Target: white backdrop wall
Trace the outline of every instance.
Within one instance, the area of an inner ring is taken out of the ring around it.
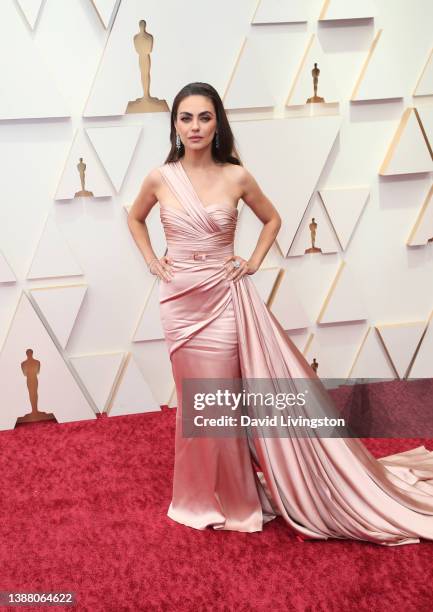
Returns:
[[[142,95],[138,59],[132,41],[142,18],[153,37],[150,94],[171,103],[178,90],[189,81],[207,81],[217,88],[225,103],[242,159],[283,216],[283,226],[276,244],[253,279],[264,297],[310,362],[316,357],[322,377],[371,376],[433,376],[433,283],[433,202],[428,198],[432,183],[433,103],[432,33],[433,5],[430,0],[356,1],[198,0],[2,0],[0,7],[1,86],[0,103],[0,158],[1,176],[0,239],[0,383],[5,389],[13,355],[23,354],[31,341],[32,320],[20,318],[19,304],[23,290],[48,332],[44,342],[53,344],[81,392],[91,415],[112,405],[112,414],[155,409],[159,404],[176,403],[169,359],[160,325],[155,277],[150,275],[126,225],[126,213],[149,169],[162,164],[168,151],[169,113],[124,114],[127,102]],[[244,205],[239,218],[236,252],[248,258],[260,230],[259,222]],[[157,204],[147,219],[155,250],[162,256],[165,245]],[[72,198],[80,188],[76,166],[79,156],[85,156],[88,187],[98,198]],[[324,95],[326,104],[304,104],[312,92],[311,67],[316,60],[321,70],[318,95]],[[30,410],[12,387],[5,399],[5,410],[18,417]],[[317,241],[323,254],[304,255],[310,244],[308,225],[313,215],[319,223]],[[40,359],[52,360],[51,384],[56,385],[56,370],[49,350],[40,345]],[[70,405],[70,420],[82,417]]]

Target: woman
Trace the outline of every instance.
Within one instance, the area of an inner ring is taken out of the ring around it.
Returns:
[[[160,310],[177,390],[177,406],[173,495],[167,516],[189,527],[259,532],[265,523],[280,514],[299,539],[351,538],[386,545],[417,543],[420,537],[433,539],[433,455],[423,447],[376,460],[358,439],[321,437],[313,432],[295,437],[267,436],[265,427],[257,426],[254,437],[248,425],[237,437],[188,437],[182,435],[182,415],[192,408],[182,397],[185,379],[213,379],[287,381],[290,389],[299,390],[298,380],[311,381],[309,403],[302,414],[335,415],[335,406],[317,376],[261,299],[249,277],[257,271],[281,226],[281,217],[248,171],[241,165],[235,149],[233,137],[221,100],[214,88],[202,82],[186,85],[174,99],[171,115],[171,149],[164,165],[149,172],[129,213],[128,226],[150,269],[160,280]],[[256,246],[248,261],[234,254],[233,243],[237,220],[237,202],[242,198],[264,224]],[[157,200],[168,246],[167,255],[158,259],[152,248],[144,220]],[[248,406],[248,415],[257,414]]]

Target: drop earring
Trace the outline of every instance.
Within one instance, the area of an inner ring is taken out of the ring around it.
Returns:
[[[216,148],[219,148],[219,141],[218,132],[216,132],[215,139],[215,144]]]
[[[179,134],[177,132],[176,137],[176,145],[177,151],[180,151],[181,146],[181,142]]]

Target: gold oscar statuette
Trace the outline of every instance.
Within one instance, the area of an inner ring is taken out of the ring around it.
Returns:
[[[313,362],[310,365],[312,369],[313,369],[316,374],[318,369],[319,364],[316,359],[317,358],[313,358]]]
[[[325,101],[324,98],[317,95],[318,83],[319,76],[320,74],[320,70],[317,66],[317,63],[314,63],[314,67],[312,70],[313,83],[314,95],[311,97],[307,99],[306,103],[322,103]]]
[[[51,420],[56,420],[54,414],[41,411],[38,408],[38,376],[41,366],[40,361],[33,358],[33,349],[27,349],[26,351],[27,359],[21,363],[21,369],[26,379],[27,387],[32,411],[17,419],[17,423],[33,422]]]
[[[311,222],[309,225],[310,232],[311,236],[311,242],[312,246],[310,248],[306,249],[305,248],[305,253],[322,253],[321,249],[315,246],[316,235],[317,227],[317,222],[315,222],[315,218],[312,218]]]
[[[129,101],[127,105],[126,113],[163,112],[169,112],[168,106],[165,100],[151,96],[149,91],[150,87],[150,69],[151,61],[150,56],[153,46],[153,36],[146,31],[146,21],[140,19],[139,26],[139,32],[134,37],[134,43],[135,49],[139,57],[139,65],[141,77],[141,81],[143,90],[143,97],[139,98],[134,101]]]
[[[85,177],[86,165],[83,161],[82,157],[79,158],[79,163],[77,164],[77,168],[80,176],[81,188],[81,190],[75,193],[73,197],[93,197],[93,193],[91,191],[87,191],[85,188]]]

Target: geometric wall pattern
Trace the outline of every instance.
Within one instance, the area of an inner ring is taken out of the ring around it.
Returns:
[[[124,353],[108,353],[104,354],[84,355],[71,357],[71,363],[81,379],[97,408],[100,413],[105,411],[113,391],[120,369],[124,357]]]
[[[433,184],[432,184],[419,213],[415,224],[406,243],[410,246],[418,246],[423,245],[433,240]]]
[[[316,226],[314,238],[314,244],[315,248],[320,248],[322,254],[335,253],[339,252],[339,244],[328,215],[317,192],[316,192],[309,203],[289,251],[289,256],[303,256],[313,245],[313,236],[310,228],[314,218]]]
[[[336,323],[346,321],[357,321],[367,319],[368,315],[359,287],[355,274],[349,272],[345,262],[341,261],[340,267],[338,271],[316,321],[321,324],[325,324]]]
[[[406,375],[422,336],[426,328],[426,322],[412,322],[412,323],[381,325],[376,327],[391,360],[399,377],[403,379]]]
[[[52,277],[75,276],[84,274],[82,270],[75,258],[70,248],[66,242],[53,217],[49,216],[46,220],[44,228],[41,235],[29,270],[27,275],[27,279],[38,279]]]
[[[68,285],[63,286],[52,286],[41,288],[33,288],[29,291],[37,304],[63,349],[65,349],[72,331],[77,319],[79,310],[84,299],[87,289],[85,285]]]
[[[433,317],[433,310],[430,314],[421,344],[419,345],[412,365],[410,369],[408,379],[425,378],[433,378],[433,362],[432,358],[433,352],[433,327],[432,323]]]
[[[266,68],[269,60],[269,55],[273,50],[269,50],[270,44],[275,39],[270,34],[266,37],[251,37],[245,40],[241,49],[237,63],[230,84],[228,91],[224,97],[225,109],[238,108],[248,108],[273,107],[275,103],[275,98],[272,91],[272,84],[269,82],[270,74]]]
[[[30,10],[30,3],[22,1],[22,7],[26,6],[25,19],[23,12],[15,2],[1,2],[0,37],[0,52],[2,59],[2,88],[0,100],[0,120],[52,118],[70,117],[71,110],[53,77],[44,58],[30,33],[27,17],[33,23],[35,12]]]
[[[121,0],[91,0],[100,19],[104,27],[107,28],[111,25],[113,19],[116,11]]]
[[[406,174],[420,172],[433,172],[433,158],[431,149],[427,140],[423,132],[421,121],[416,108],[407,108],[403,115],[399,126],[392,141],[380,170],[380,175]]]
[[[325,103],[335,103],[339,101],[341,96],[338,87],[332,74],[332,70],[325,54],[316,35],[311,35],[310,39],[307,44],[298,72],[291,87],[286,104],[289,106],[305,104],[308,98],[314,95],[313,83],[311,73],[315,63],[317,63],[320,71],[317,95],[323,98]]]
[[[110,197],[113,191],[105,171],[94,149],[91,144],[91,140],[82,131],[77,131],[68,156],[55,196],[56,200],[74,199],[75,194],[83,190],[90,192],[93,197]],[[84,188],[83,188],[78,167],[80,163],[85,163],[84,176]],[[82,158],[83,162],[79,162]]]
[[[418,82],[415,88],[413,95],[416,96],[425,96],[433,94],[433,47],[429,55],[426,63],[423,69]]]
[[[34,29],[39,16],[41,11],[44,0],[16,0],[21,10],[31,29]]]
[[[159,309],[159,282],[156,278],[153,285],[147,300],[137,328],[133,336],[133,341],[135,342],[164,339],[164,332],[162,326]]]
[[[294,0],[290,3],[282,2],[279,0],[260,0],[258,4],[251,23],[257,24],[272,23],[285,23],[306,22],[308,19],[307,3],[302,0]]]
[[[0,250],[0,283],[7,283],[16,281],[16,277],[4,254]]]
[[[294,285],[289,272],[285,271],[278,283],[278,289],[275,293],[274,299],[272,300],[271,309],[273,313],[277,318],[285,330],[301,329],[309,327],[311,323],[308,314],[302,304],[293,288]]]
[[[118,194],[121,189],[129,166],[140,135],[142,130],[141,126],[136,126],[132,125],[123,127],[87,128],[86,132],[90,139],[94,148],[99,156],[100,160]]]
[[[402,51],[398,52],[398,46],[396,38],[396,33],[388,30],[379,29],[376,34],[355,85],[351,98],[354,101],[377,100],[397,98],[403,97],[404,93],[404,85],[400,59],[403,60]],[[389,57],[393,57],[393,61],[389,61]]]
[[[317,330],[310,338],[304,351],[304,355],[309,363],[312,363],[314,358],[318,363],[318,371],[322,378],[339,378],[344,379],[349,376],[350,369],[356,356],[358,348],[364,337],[366,332],[366,326],[363,322],[345,325],[336,325],[324,326]]]
[[[24,292],[22,292],[6,339],[0,354],[0,383],[2,391],[2,401],[3,409],[0,414],[0,429],[9,429],[14,427],[17,418],[31,412],[31,407],[28,386],[31,377],[23,375],[22,364],[29,359],[28,348],[33,351],[32,359],[40,362],[40,372],[32,376],[33,383],[37,385],[38,403],[37,409],[41,412],[52,413],[58,422],[65,422],[95,418],[94,411],[62,356],[59,352]]]
[[[269,305],[276,280],[280,271],[277,267],[269,268],[261,267],[251,278],[251,279],[255,286],[263,302],[267,303]]]
[[[377,11],[373,0],[365,0],[361,3],[356,0],[325,0],[319,19],[320,20],[331,20],[354,19],[374,17]]]
[[[234,124],[234,133],[239,146],[240,154],[265,193],[277,207],[282,217],[282,224],[277,239],[278,244],[283,254],[287,254],[316,185],[319,177],[339,130],[341,119],[337,116],[320,117],[320,133],[317,128],[317,118],[302,117],[295,121],[291,118],[260,121],[245,121]],[[296,152],[296,156],[288,155],[288,142],[292,150]]]
[[[420,126],[424,136],[425,140],[430,151],[432,153],[433,131],[433,104],[429,103],[429,104],[418,105],[415,109],[417,114],[417,119],[419,120]],[[432,91],[433,93],[433,86]]]
[[[265,26],[260,25],[251,27],[239,51],[228,83],[225,87],[223,97],[225,108],[229,110],[248,109],[254,110],[261,109],[271,109],[277,105],[281,96],[286,97],[289,84],[294,80],[299,69],[299,63],[301,59],[301,51],[307,43],[309,36],[303,31],[293,31],[281,27],[276,37],[273,25]],[[279,61],[275,62],[277,56]]]
[[[327,189],[321,189],[319,193],[329,217],[342,250],[346,250],[366,204],[369,193],[369,187],[353,187],[349,188]]]
[[[155,411],[161,409],[158,403],[155,399],[133,356],[129,353],[119,378],[116,389],[108,411],[109,416],[116,416],[124,414],[130,414]]]
[[[189,0],[186,11],[184,4],[174,1],[147,0],[145,4],[140,0],[127,0],[120,4],[85,104],[83,116],[88,117],[123,116],[128,102],[144,95],[140,79],[138,56],[134,46],[133,38],[139,30],[139,21],[145,19],[146,30],[153,38],[151,57],[151,72],[150,95],[171,101],[178,90],[186,83],[193,81],[211,81],[222,94],[251,20],[257,0],[247,0],[235,3],[230,0],[220,0],[216,3],[200,0]],[[205,6],[207,25],[203,26],[201,13]],[[221,27],[224,31],[224,44],[221,44]]]
[[[349,373],[349,378],[391,379],[396,377],[395,371],[389,355],[380,339],[378,332],[371,326],[367,331],[361,343],[352,366]]]
[[[138,55],[133,43],[142,18],[152,39],[150,93],[171,106],[175,93],[186,83],[198,80],[211,82],[223,97],[242,160],[284,220],[276,241],[252,278],[260,295],[308,359],[319,361],[318,375],[383,378],[433,376],[433,294],[431,290],[433,233],[432,173],[433,107],[433,66],[430,25],[433,19],[433,7],[428,0],[420,0],[416,12],[402,4],[331,0],[312,2],[190,0],[187,11],[183,3],[133,0],[85,0],[77,7],[68,2],[60,22],[57,3],[38,0],[16,0],[0,4],[0,51],[4,59],[0,119],[5,137],[0,143],[2,166],[2,205],[0,213],[0,338],[0,382],[8,382],[7,410],[1,415],[1,428],[14,427],[17,417],[29,412],[29,396],[21,366],[30,347],[41,366],[38,377],[40,409],[52,412],[59,421],[95,418],[95,411],[115,415],[158,410],[163,401],[175,407],[176,395],[159,315],[158,284],[148,270],[127,228],[125,212],[133,203],[145,174],[163,162],[168,150],[168,112],[125,114],[128,102],[142,95]],[[249,257],[262,226],[248,206],[240,201],[235,252]],[[146,221],[156,254],[164,254],[165,242],[156,205]],[[326,104],[306,104],[313,93],[312,69],[315,62],[320,70],[318,93]],[[91,197],[74,196],[83,186],[78,165],[81,157],[86,165],[84,180]],[[311,252],[314,217],[317,252]],[[8,308],[18,304],[11,318]]]

